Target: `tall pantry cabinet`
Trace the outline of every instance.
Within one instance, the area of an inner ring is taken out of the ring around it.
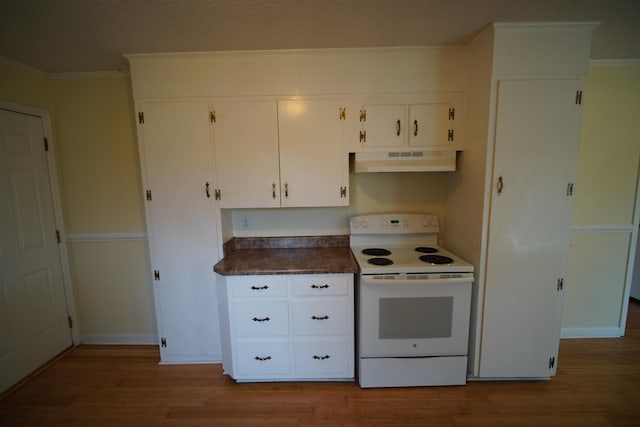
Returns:
[[[220,361],[221,351],[217,305],[217,291],[212,266],[219,260],[215,204],[213,194],[213,150],[207,101],[176,100],[164,102],[143,102],[138,105],[138,133],[148,232],[161,360],[164,363],[211,362]]]
[[[477,278],[475,286],[469,374],[479,378],[546,378],[556,374],[562,303],[571,225],[571,209],[577,160],[582,102],[582,86],[588,63],[592,24],[555,23],[551,24],[495,24],[470,45],[469,97],[467,134],[470,141],[452,183],[453,190],[447,203],[448,232],[444,245],[475,263]]]

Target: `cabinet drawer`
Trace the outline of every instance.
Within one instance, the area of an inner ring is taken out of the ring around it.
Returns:
[[[237,297],[278,297],[287,296],[287,285],[285,277],[270,276],[256,275],[254,276],[229,276],[226,278],[228,285],[231,289],[232,296]]]
[[[289,344],[288,340],[239,341],[236,344],[236,358],[239,377],[250,375],[256,376],[281,375],[288,375],[290,370],[290,359]]]
[[[297,335],[336,335],[349,333],[349,326],[351,323],[348,318],[349,308],[346,299],[323,299],[319,301],[296,301],[293,308],[294,316],[294,333]]]
[[[296,340],[294,344],[294,349],[295,371],[297,377],[350,378],[354,376],[353,361],[353,344],[350,337],[338,337],[340,338],[316,340]]]
[[[327,276],[306,276],[294,277],[291,279],[292,287],[292,292],[294,296],[329,295],[347,295],[348,291],[348,286],[349,280],[348,276]]]
[[[235,336],[267,336],[288,335],[289,316],[288,305],[287,301],[266,301],[252,302],[234,302],[233,322],[235,330]]]

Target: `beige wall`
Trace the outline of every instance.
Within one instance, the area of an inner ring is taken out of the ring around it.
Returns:
[[[30,106],[50,111],[50,102],[48,86],[48,78],[44,73],[16,64],[4,59],[0,58],[0,99],[4,101]]]
[[[156,328],[149,268],[137,149],[128,75],[112,73],[108,74],[51,77],[49,81],[56,134],[59,170],[74,291],[81,332],[85,342],[155,342]]]
[[[590,66],[586,81],[582,131],[574,205],[573,228],[566,285],[563,318],[563,336],[615,336],[621,333],[620,328],[624,321],[624,301],[628,279],[627,266],[633,234],[637,224],[633,224],[635,211],[640,149],[640,62],[628,63],[597,63]]]
[[[120,74],[90,75],[62,78],[52,78],[43,73],[2,59],[0,63],[0,100],[46,110],[51,114],[59,179],[59,190],[61,194],[76,311],[79,318],[74,320],[82,339],[91,342],[155,342],[156,330],[148,260],[135,134],[128,76]]]

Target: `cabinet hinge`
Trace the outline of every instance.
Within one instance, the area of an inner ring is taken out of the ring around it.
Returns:
[[[555,365],[555,356],[552,356],[549,360],[549,369],[553,369]]]
[[[167,341],[165,337],[162,337],[161,340],[161,347],[166,348],[167,346]]]
[[[152,199],[152,191],[150,190],[146,190],[146,199],[147,201],[151,201]]]
[[[44,141],[44,148],[47,153],[49,151],[49,147],[47,138],[45,136]]]
[[[455,108],[449,108],[448,113],[448,119],[451,120],[455,120]]]
[[[583,93],[581,90],[577,90],[576,92],[575,103],[577,105],[581,105],[582,103],[582,97]]]
[[[138,115],[139,124],[144,124],[144,114],[143,112],[139,112]]]
[[[346,118],[346,108],[342,107],[340,108],[339,109],[339,119],[341,120],[345,120]]]
[[[448,141],[454,141],[454,131],[453,129],[449,129],[448,131],[447,138]]]
[[[366,121],[366,110],[360,110],[359,115],[359,119],[361,122]]]
[[[71,316],[68,316],[68,325],[69,329],[72,329],[73,327],[73,321]]]
[[[559,278],[558,280],[557,278],[557,289],[558,291],[563,290],[564,282],[563,278]]]
[[[154,280],[159,281],[160,279],[160,274],[159,270],[154,270]]]
[[[59,230],[56,230],[56,240],[59,245],[61,242],[61,235]]]
[[[366,142],[366,131],[360,131],[360,142],[362,143]]]
[[[216,121],[216,112],[214,111],[210,111],[210,121],[211,123],[215,123]]]
[[[215,200],[221,200],[221,191],[220,189],[216,189],[215,188],[214,193]]]
[[[567,190],[566,194],[568,198],[569,197],[573,196],[574,188],[574,183],[570,182],[567,185]]]
[[[340,186],[340,197],[342,198],[346,198],[347,196],[347,188],[346,186],[342,186],[341,188]]]

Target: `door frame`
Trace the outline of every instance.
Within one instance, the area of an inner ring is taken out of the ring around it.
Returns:
[[[67,313],[73,321],[70,329],[72,344],[75,346],[79,345],[81,341],[80,336],[79,319],[74,297],[69,259],[67,247],[67,239],[62,206],[62,200],[60,196],[60,187],[58,177],[55,146],[56,146],[51,123],[51,116],[49,111],[25,105],[13,103],[6,101],[0,100],[0,109],[6,110],[14,113],[25,114],[37,117],[42,121],[44,137],[48,140],[48,150],[46,153],[49,179],[54,215],[54,220],[56,228],[60,234],[60,243],[58,244],[59,254],[59,260],[62,272],[63,285],[65,296]]]
[[[619,325],[619,332],[620,336],[624,336],[626,331],[626,326],[628,314],[629,299],[631,294],[631,289],[633,282],[635,269],[640,269],[640,265],[635,265],[638,255],[636,252],[639,244],[640,235],[640,165],[636,181],[636,197],[630,235],[630,241],[628,255],[626,276],[623,295]]]

